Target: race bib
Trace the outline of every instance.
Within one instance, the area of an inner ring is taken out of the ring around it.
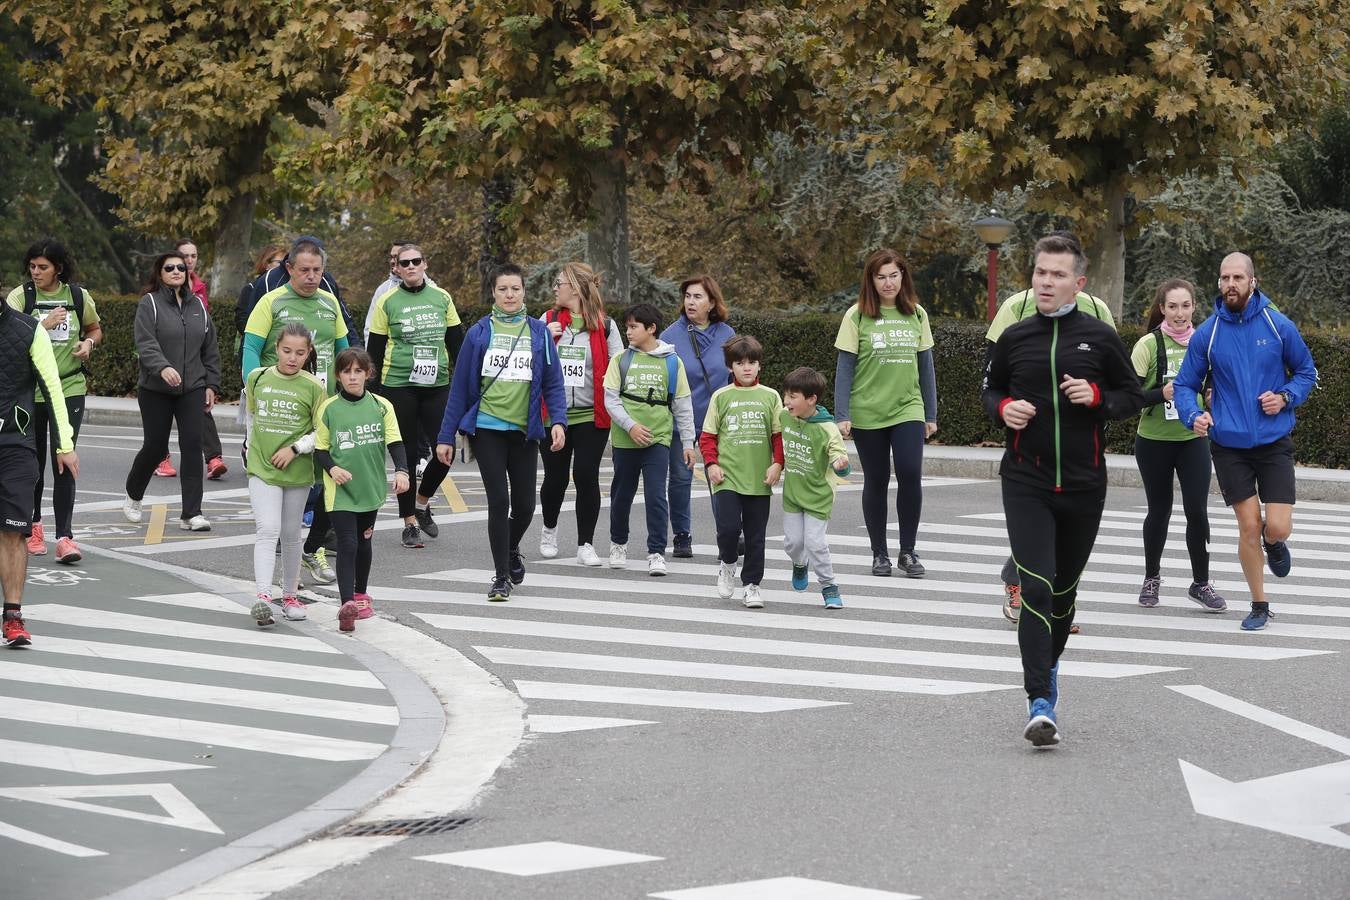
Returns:
[[[65,343],[70,341],[70,317],[68,313],[66,318],[62,323],[51,329],[48,329],[49,338],[54,343]]]
[[[576,388],[583,387],[585,382],[586,360],[586,348],[581,346],[558,345],[558,350],[563,373],[563,385],[568,388]]]
[[[1174,402],[1175,401],[1164,401],[1163,410],[1165,419],[1170,420],[1179,420],[1179,415]]]
[[[439,367],[437,347],[413,347],[414,355],[409,377],[409,384],[430,386],[435,384],[438,379]]]
[[[491,347],[484,354],[483,365],[480,374],[485,378],[511,382],[528,382],[532,380],[532,351],[530,345],[523,338],[519,343],[510,335],[494,335]],[[515,350],[511,349],[515,343]]]
[[[319,349],[316,353],[316,376],[327,392],[329,383],[329,373],[334,360],[334,356],[331,349],[327,350]]]

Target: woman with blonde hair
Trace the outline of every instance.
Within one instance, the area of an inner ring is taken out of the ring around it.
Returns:
[[[561,268],[553,284],[555,305],[542,316],[557,347],[567,399],[568,436],[563,448],[555,451],[540,443],[544,477],[540,492],[544,526],[540,541],[540,555],[546,559],[558,556],[558,519],[570,476],[576,486],[577,562],[587,566],[599,566],[601,561],[592,544],[601,504],[599,469],[608,440],[610,420],[605,408],[603,382],[609,360],[624,349],[618,329],[605,312],[599,276],[585,263],[569,262]]]

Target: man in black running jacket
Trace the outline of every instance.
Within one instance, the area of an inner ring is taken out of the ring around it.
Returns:
[[[1125,348],[1112,326],[1077,310],[1074,297],[1086,282],[1086,261],[1077,242],[1053,234],[1037,242],[1032,283],[1038,314],[1007,329],[996,343],[986,370],[982,399],[988,415],[1008,428],[1005,453],[1000,468],[1005,517],[1012,553],[1022,580],[1022,608],[1017,632],[1030,714],[1023,735],[1037,747],[1050,747],[1060,742],[1056,719],[1058,662],[1070,634],[1078,584],[1094,543],[1105,501],[1104,433],[1108,419],[1126,419],[1143,407],[1143,394]]]

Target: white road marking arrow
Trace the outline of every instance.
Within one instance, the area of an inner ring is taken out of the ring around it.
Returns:
[[[171,783],[152,784],[48,786],[0,789],[0,796],[58,807],[217,834],[224,834],[205,814]],[[166,815],[149,814],[91,803],[76,798],[120,798],[149,796],[164,809]]]
[[[1242,782],[1230,781],[1183,760],[1178,761],[1196,813],[1336,847],[1350,849],[1350,836],[1336,827],[1350,822],[1350,759]],[[1174,691],[1343,754],[1350,755],[1350,740],[1199,685],[1169,686]]]

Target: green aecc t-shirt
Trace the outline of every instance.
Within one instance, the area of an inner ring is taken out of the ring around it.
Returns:
[[[335,465],[352,473],[353,479],[344,485],[337,485],[328,473],[324,473],[325,500],[329,510],[367,512],[378,509],[385,503],[389,489],[385,463],[386,445],[402,441],[392,405],[382,397],[367,392],[354,402],[339,394],[329,398],[321,406],[317,432],[316,449],[328,450]]]
[[[327,398],[323,386],[312,374],[302,371],[290,376],[284,375],[274,367],[265,367],[251,372],[247,384],[247,399],[249,406],[249,426],[246,471],[270,485],[285,487],[308,487],[314,483],[314,464],[312,454],[299,455],[284,469],[279,469],[271,463],[272,456],[283,448],[291,446],[318,427],[320,407]]]
[[[779,413],[783,403],[775,390],[759,384],[743,387],[733,384],[719,389],[711,397],[702,429],[703,433],[717,436],[718,463],[725,477],[721,485],[712,485],[713,492],[728,491],[749,496],[764,496],[772,493],[772,489],[763,483],[767,470],[772,464],[772,436],[780,432]]]

